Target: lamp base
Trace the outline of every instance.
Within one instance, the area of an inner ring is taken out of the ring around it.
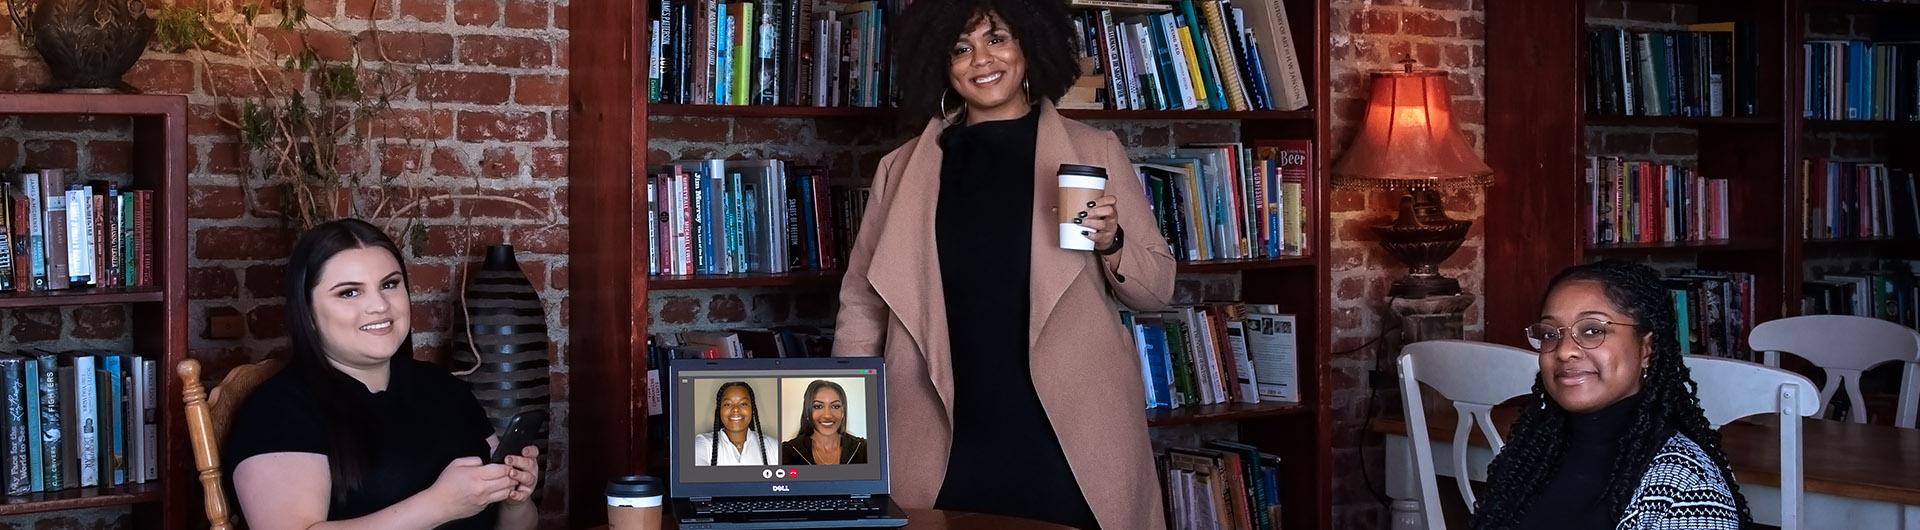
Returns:
[[[1381,239],[1381,245],[1387,252],[1410,267],[1407,276],[1393,282],[1390,293],[1394,297],[1406,299],[1456,295],[1461,293],[1459,281],[1440,274],[1438,266],[1462,244],[1472,221],[1452,219],[1446,215],[1438,192],[1430,189],[1409,190],[1400,200],[1399,214],[1392,224],[1372,227]]]
[[[1391,285],[1389,293],[1392,297],[1402,299],[1416,299],[1458,295],[1462,293],[1460,285],[1456,279],[1436,274],[1429,275],[1412,274],[1394,281]]]

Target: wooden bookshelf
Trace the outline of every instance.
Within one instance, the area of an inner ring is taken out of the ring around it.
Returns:
[[[187,358],[189,313],[186,294],[187,226],[188,106],[185,96],[109,94],[0,94],[0,115],[98,115],[128,117],[133,145],[131,160],[132,188],[153,191],[153,288],[82,288],[48,292],[0,293],[0,308],[36,308],[110,304],[140,304],[126,314],[132,339],[127,351],[158,362],[160,374],[155,383],[159,397],[159,481],[120,487],[73,489],[0,499],[0,515],[19,514],[124,505],[132,506],[136,528],[184,528],[203,517],[201,498],[186,440],[181,393],[176,379],[170,376],[173,366]]]
[[[618,0],[577,4],[570,13],[572,73],[569,157],[571,161],[570,215],[593,223],[574,223],[569,265],[574,283],[596,287],[576,290],[572,297],[572,394],[570,425],[576,434],[569,448],[571,506],[600,506],[602,485],[608,477],[664,466],[663,448],[650,447],[646,404],[646,342],[653,315],[648,315],[648,292],[673,289],[810,288],[838,286],[841,272],[821,271],[752,275],[649,276],[643,193],[651,140],[648,120],[652,116],[892,121],[900,114],[893,109],[649,104],[645,99],[647,72],[645,51],[648,2]],[[1284,530],[1303,530],[1332,527],[1332,473],[1329,352],[1330,328],[1326,198],[1330,148],[1328,0],[1283,0],[1313,105],[1302,111],[1162,111],[1062,110],[1069,119],[1113,121],[1229,121],[1237,124],[1243,142],[1307,137],[1317,145],[1314,181],[1306,198],[1311,244],[1301,257],[1180,264],[1179,273],[1238,274],[1244,301],[1273,304],[1298,317],[1301,403],[1231,404],[1143,412],[1156,427],[1225,422],[1236,425],[1243,441],[1282,457],[1290,467],[1283,475]],[[601,525],[605,511],[578,508],[571,513],[572,527]],[[841,139],[828,132],[825,137],[794,139],[801,142],[873,141]]]
[[[10,516],[34,513],[117,506],[138,505],[162,501],[163,493],[159,484],[150,482],[119,487],[97,488],[78,488],[19,496],[0,497],[0,516]]]
[[[1817,250],[1824,256],[1888,257],[1920,243],[1890,239],[1803,240],[1800,162],[1808,156],[1809,132],[1877,135],[1900,147],[1920,137],[1920,121],[1816,120],[1802,118],[1803,43],[1818,39],[1807,32],[1809,18],[1840,13],[1872,18],[1920,17],[1920,3],[1894,3],[1853,0],[1766,0],[1754,2],[1669,2],[1696,6],[1695,22],[1735,21],[1752,27],[1759,44],[1758,117],[1692,118],[1592,116],[1584,113],[1586,12],[1590,3],[1574,0],[1488,4],[1487,91],[1501,94],[1502,105],[1488,107],[1486,149],[1499,183],[1488,191],[1486,227],[1488,277],[1499,277],[1510,288],[1487,292],[1488,340],[1520,345],[1522,327],[1535,319],[1537,301],[1548,279],[1563,267],[1602,257],[1692,261],[1700,268],[1754,273],[1756,318],[1764,321],[1798,314],[1807,250]],[[1697,167],[1709,177],[1730,179],[1728,215],[1734,240],[1620,245],[1584,245],[1585,229],[1585,203],[1583,172],[1590,126],[1692,129],[1697,136]],[[1885,161],[1897,167],[1920,170],[1920,155],[1895,147]]]
[[[1744,251],[1761,250],[1776,250],[1780,247],[1777,242],[1760,239],[1736,239],[1731,240],[1680,241],[1670,242],[1632,243],[1593,245],[1586,247],[1586,253],[1594,255],[1638,255]]]
[[[1586,13],[1592,3],[1575,0],[1488,4],[1487,8],[1488,92],[1504,94],[1501,105],[1488,107],[1486,151],[1498,183],[1488,190],[1486,219],[1487,277],[1500,278],[1506,288],[1487,291],[1487,340],[1508,344],[1523,344],[1522,329],[1537,318],[1537,304],[1551,277],[1565,267],[1600,258],[1690,260],[1699,268],[1754,273],[1757,318],[1763,322],[1784,315],[1783,300],[1798,300],[1797,291],[1786,292],[1791,278],[1797,282],[1796,248],[1798,231],[1788,196],[1797,174],[1797,81],[1788,87],[1785,66],[1801,47],[1787,32],[1788,10],[1802,0],[1764,0],[1756,2],[1671,2],[1690,5],[1695,17],[1680,23],[1734,21],[1752,27],[1759,51],[1755,114],[1722,117],[1612,116],[1586,114],[1586,32],[1591,26]],[[1584,180],[1585,158],[1599,149],[1589,127],[1665,129],[1681,128],[1696,136],[1697,151],[1685,154],[1703,176],[1728,179],[1728,217],[1732,239],[1722,240],[1586,245],[1588,211]]]

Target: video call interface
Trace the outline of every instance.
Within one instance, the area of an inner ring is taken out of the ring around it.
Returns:
[[[677,451],[681,481],[686,483],[876,480],[881,477],[880,461],[884,456],[871,434],[881,431],[873,414],[878,385],[873,369],[787,370],[771,371],[680,371],[673,396],[679,409]],[[837,454],[815,440],[839,440]]]

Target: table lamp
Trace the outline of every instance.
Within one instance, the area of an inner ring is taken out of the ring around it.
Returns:
[[[1397,218],[1390,224],[1373,227],[1386,251],[1410,267],[1407,276],[1393,282],[1389,294],[1400,299],[1456,295],[1462,291],[1457,280],[1441,275],[1437,266],[1460,247],[1472,222],[1447,217],[1438,190],[1486,186],[1492,184],[1492,170],[1475,153],[1452,121],[1446,72],[1432,70],[1416,71],[1414,60],[1402,60],[1403,70],[1372,73],[1371,92],[1361,130],[1332,170],[1331,183],[1337,187],[1368,190],[1381,189],[1406,191],[1399,201]]]

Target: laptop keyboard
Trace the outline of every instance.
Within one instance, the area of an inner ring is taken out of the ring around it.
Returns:
[[[697,501],[692,503],[695,512],[701,514],[740,514],[794,512],[811,513],[839,513],[877,511],[881,509],[879,503],[873,499],[829,498],[821,499],[794,498],[788,499],[734,500]]]

